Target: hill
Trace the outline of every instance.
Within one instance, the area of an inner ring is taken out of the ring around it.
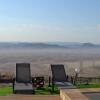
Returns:
[[[84,43],[70,42],[53,42],[41,43],[43,42],[39,43],[25,42],[20,42],[16,43],[12,42],[0,42],[0,48],[13,48],[11,47],[15,48],[19,47],[26,48],[24,47],[31,48],[95,48],[100,47],[100,45],[98,44],[88,43]]]

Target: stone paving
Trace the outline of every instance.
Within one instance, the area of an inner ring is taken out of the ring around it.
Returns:
[[[62,99],[63,100],[91,100],[83,94],[81,93],[84,92],[91,92],[89,93],[94,92],[100,92],[100,88],[89,88],[85,89],[63,89],[60,91],[60,95]]]
[[[60,92],[60,96],[58,95],[27,95],[15,94],[7,96],[0,96],[0,100],[91,100],[88,98],[83,94],[81,93],[86,92],[91,92],[89,93],[94,92],[100,92],[100,88],[87,88],[85,89],[61,89]]]
[[[17,95],[4,96],[0,96],[0,100],[61,100],[60,96],[58,95],[44,95],[46,96],[43,95],[39,96],[41,95],[37,96],[39,95],[35,96],[37,95],[19,95],[15,94]]]

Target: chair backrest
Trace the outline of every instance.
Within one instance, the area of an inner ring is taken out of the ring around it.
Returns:
[[[27,83],[31,82],[31,78],[30,65],[29,63],[17,63],[16,66],[16,81],[18,82]]]
[[[51,65],[52,76],[54,81],[61,82],[67,81],[67,78],[66,73],[64,67],[64,65]]]

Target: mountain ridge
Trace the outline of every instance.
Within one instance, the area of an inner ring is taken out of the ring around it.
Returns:
[[[15,47],[25,47],[38,48],[93,48],[100,47],[100,44],[96,44],[90,43],[89,42],[85,43],[71,42],[0,42],[0,48],[5,48],[10,47],[8,48]]]

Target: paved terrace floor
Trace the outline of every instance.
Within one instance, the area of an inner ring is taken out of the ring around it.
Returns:
[[[88,88],[86,89],[63,89],[60,91],[60,95],[62,99],[63,100],[90,100],[88,97],[81,93],[84,92],[90,92],[91,93],[96,92],[100,92],[100,88]]]
[[[4,96],[0,96],[0,100],[61,100],[60,96],[58,95],[51,95],[41,96],[43,95],[39,96],[37,96],[33,95],[35,96],[31,95],[21,95],[15,94],[17,95]]]
[[[60,92],[60,96],[58,95],[44,95],[46,96],[42,95],[41,96],[39,95],[25,95],[15,94],[7,96],[0,96],[0,100],[90,100],[90,99],[86,97],[86,96],[81,93],[84,92],[100,92],[100,88],[88,88],[86,89],[61,89]]]

